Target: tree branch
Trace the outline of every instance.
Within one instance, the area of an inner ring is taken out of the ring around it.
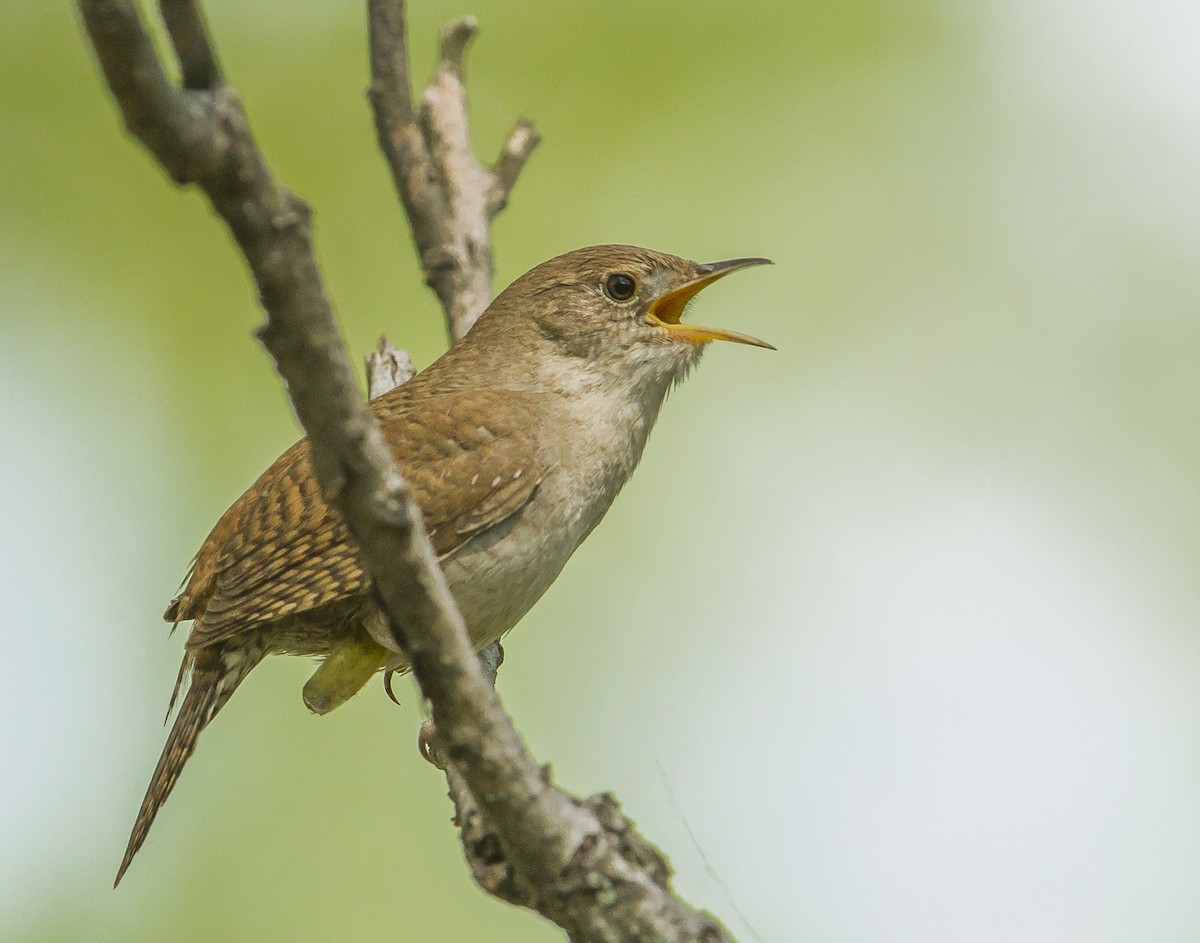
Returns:
[[[391,346],[385,335],[381,337],[376,350],[365,357],[365,368],[369,399],[373,399],[406,382],[416,374],[410,355],[405,351]]]
[[[489,223],[502,208],[527,159],[541,139],[533,123],[521,118],[513,129],[494,168],[488,170],[474,157],[469,138],[463,69],[466,47],[477,29],[475,18],[465,17],[442,29],[441,59],[430,84],[421,97],[419,110],[414,109],[408,72],[405,16],[403,0],[367,0],[372,82],[369,90],[379,142],[391,170],[395,186],[405,208],[426,279],[444,308],[452,342],[461,338],[491,301],[493,265]]]
[[[180,64],[184,89],[215,89],[222,81],[220,70],[209,39],[202,14],[193,0],[160,0],[160,11]]]
[[[712,943],[729,939],[713,919],[688,907],[669,891],[667,866],[661,855],[636,834],[607,796],[581,801],[551,786],[547,773],[530,759],[474,653],[421,521],[420,514],[357,388],[313,252],[308,207],[273,178],[254,141],[237,95],[223,83],[197,7],[186,0],[163,0],[163,12],[184,76],[183,89],[169,83],[133,0],[77,0],[85,25],[126,124],[177,181],[201,187],[234,236],[258,287],[267,320],[258,333],[274,358],[310,441],[317,480],[349,526],[395,637],[433,710],[439,751],[461,782],[456,797],[473,870],[482,885],[506,899],[535,909],[564,928],[572,941],[702,941]],[[537,134],[510,137],[511,155],[498,172],[484,171],[469,156],[461,80],[462,52],[475,24],[461,20],[443,34],[443,60],[415,124],[407,87],[403,4],[371,0],[373,92],[380,136],[412,217],[425,269],[457,337],[489,301],[491,256],[486,222],[502,202]]]

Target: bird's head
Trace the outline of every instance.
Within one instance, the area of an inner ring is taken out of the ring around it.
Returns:
[[[547,261],[522,276],[497,297],[472,333],[516,335],[546,368],[597,382],[667,385],[683,377],[709,342],[721,340],[773,349],[769,343],[736,331],[682,323],[682,317],[689,302],[704,287],[732,272],[770,261],[759,257],[700,264],[678,257],[632,246],[606,245],[575,250]]]

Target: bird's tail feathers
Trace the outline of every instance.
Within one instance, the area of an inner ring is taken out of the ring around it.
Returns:
[[[264,650],[227,643],[188,651],[185,655],[168,710],[169,717],[185,676],[190,673],[188,688],[138,813],[124,857],[114,882],[114,888],[118,885],[145,839],[157,813],[174,787],[184,766],[193,753],[200,733],[227,702],[242,680],[265,655]]]

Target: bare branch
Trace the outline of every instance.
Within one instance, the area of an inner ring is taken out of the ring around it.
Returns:
[[[136,6],[131,0],[120,2],[80,2],[80,10],[106,80],[121,109],[127,130],[142,141],[178,183],[197,180],[202,170],[215,162],[217,153],[197,131],[198,118],[194,112],[194,103],[169,81],[149,36],[142,25]]]
[[[368,0],[372,79],[369,95],[374,109],[378,138],[407,214],[426,280],[442,304],[452,342],[462,337],[491,301],[493,262],[488,223],[503,206],[521,168],[540,139],[531,122],[522,122],[506,144],[505,153],[495,170],[486,169],[475,157],[470,146],[463,70],[466,48],[478,25],[471,16],[453,22],[442,31],[441,60],[418,108],[414,109],[408,72],[403,0]]]
[[[200,89],[215,89],[222,81],[219,66],[209,40],[203,17],[194,0],[160,0],[160,11],[180,64],[184,88],[193,90]]]
[[[478,30],[478,22],[474,16],[467,16],[452,22],[442,29],[441,58],[441,65],[461,80],[462,76],[466,48],[470,41]]]
[[[500,155],[492,169],[493,182],[488,194],[488,217],[493,218],[505,207],[509,194],[526,162],[541,140],[540,133],[532,122],[522,116],[511,130],[504,144]]]
[[[80,0],[79,8],[106,77],[131,132],[146,144],[176,181],[200,185],[230,229],[249,266],[268,316],[268,337],[280,323],[304,335],[291,343],[294,349],[285,377],[302,423],[320,439],[327,423],[354,422],[356,438],[367,441],[370,424],[345,357],[331,307],[313,252],[309,207],[273,178],[251,134],[241,103],[231,86],[186,91],[169,83],[133,0]],[[173,36],[199,60],[215,63],[197,11],[185,2],[177,9]],[[326,488],[334,490],[348,476],[331,442],[314,451],[315,472]],[[376,430],[369,440],[376,454],[372,467],[381,479],[391,460]],[[305,370],[323,372],[326,382],[315,386],[305,383]]]
[[[371,84],[368,93],[373,109],[380,143],[393,173],[394,181],[407,207],[410,199],[420,198],[425,192],[424,188],[408,187],[409,178],[431,177],[433,172],[424,143],[416,126],[407,62],[407,30],[403,3],[371,2],[369,6],[369,31],[372,46],[371,63]]]
[[[410,356],[406,351],[391,346],[385,336],[381,336],[376,350],[366,356],[365,364],[369,399],[373,399],[406,382],[415,375],[415,369]]]

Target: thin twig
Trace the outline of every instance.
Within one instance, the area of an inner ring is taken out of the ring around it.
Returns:
[[[184,89],[213,89],[222,83],[221,73],[207,31],[201,11],[194,0],[160,0],[160,11],[180,64]]]
[[[541,140],[540,133],[530,120],[521,117],[507,137],[497,161],[493,167],[493,182],[488,194],[488,211],[490,217],[494,217],[506,206],[509,195],[526,162]]]
[[[376,350],[367,355],[365,359],[365,366],[369,399],[374,399],[411,379],[415,374],[415,369],[410,356],[406,351],[391,346],[385,336],[381,336]]]

